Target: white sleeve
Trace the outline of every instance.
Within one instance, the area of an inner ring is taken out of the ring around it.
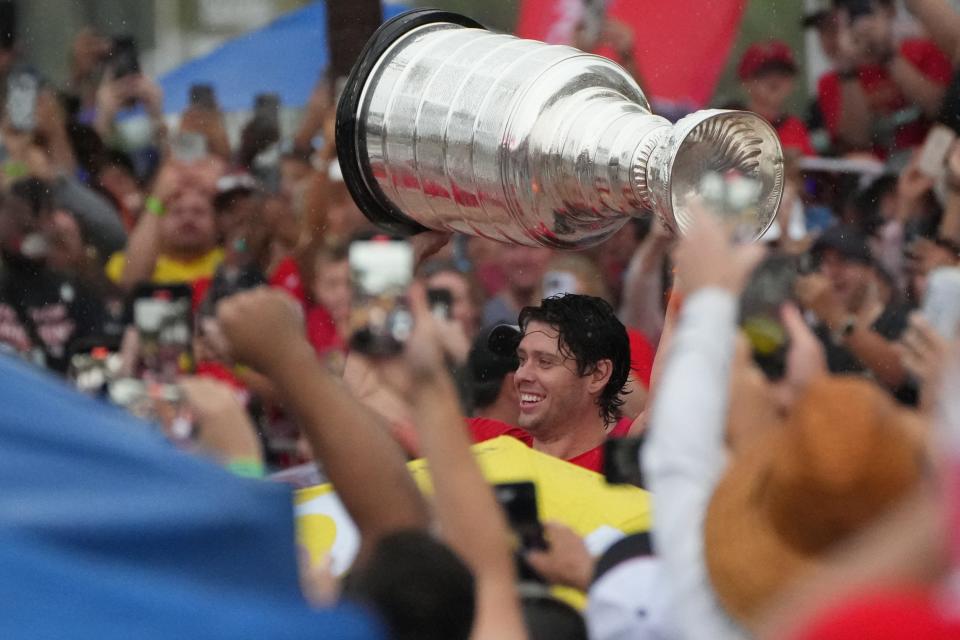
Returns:
[[[678,638],[697,640],[701,638],[720,639],[746,636],[723,611],[711,588],[704,559],[703,526],[705,512],[714,488],[726,464],[724,433],[728,403],[729,375],[736,335],[736,299],[730,292],[712,288],[698,291],[685,301],[661,381],[654,402],[650,435],[643,454],[644,470],[652,495],[654,509],[653,546],[662,570],[658,588],[661,592],[655,617]]]

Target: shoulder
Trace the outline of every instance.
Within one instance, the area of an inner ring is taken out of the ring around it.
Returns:
[[[931,41],[926,39],[909,39],[900,44],[900,55],[930,79],[945,84],[949,82],[953,74],[953,70],[951,62],[947,55]]]
[[[477,443],[493,439],[497,437],[506,435],[515,438],[524,442],[528,445],[532,443],[532,438],[527,432],[515,426],[501,421],[488,418],[479,417],[467,418],[467,424],[474,442]]]

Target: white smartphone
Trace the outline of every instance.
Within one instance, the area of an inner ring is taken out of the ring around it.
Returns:
[[[917,163],[918,169],[924,174],[935,179],[944,174],[947,156],[957,136],[953,130],[943,124],[936,124],[930,130],[920,151]]]
[[[957,338],[960,333],[960,268],[954,267],[942,267],[932,271],[928,278],[927,289],[922,308],[922,313],[925,318],[941,336],[949,340]]]
[[[412,330],[412,317],[406,302],[406,293],[413,279],[414,250],[408,241],[386,236],[378,236],[369,240],[355,241],[350,244],[348,260],[353,289],[353,305],[350,316],[350,347],[357,352],[380,356],[393,355],[401,351]]]

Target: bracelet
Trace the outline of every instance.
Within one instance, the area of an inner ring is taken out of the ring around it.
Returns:
[[[226,463],[225,468],[237,476],[256,479],[263,478],[266,474],[266,470],[262,461],[252,458],[235,458]]]
[[[149,195],[144,202],[144,209],[148,212],[158,217],[162,217],[165,215],[166,211],[164,204],[159,198],[153,195]]]

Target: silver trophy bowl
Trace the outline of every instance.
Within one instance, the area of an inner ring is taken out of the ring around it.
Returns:
[[[491,32],[459,14],[430,10],[414,10],[385,23],[370,40],[348,79],[338,104],[336,139],[341,171],[355,201],[369,219],[388,232],[408,235],[428,229],[453,231],[509,243],[577,250],[604,242],[632,217],[656,214],[674,231],[685,232],[694,209],[705,206],[723,219],[736,237],[750,241],[760,237],[774,221],[782,194],[784,177],[783,155],[776,132],[763,118],[745,111],[701,110],[674,124],[652,113],[642,90],[626,71],[608,59],[565,46],[556,46]]]

